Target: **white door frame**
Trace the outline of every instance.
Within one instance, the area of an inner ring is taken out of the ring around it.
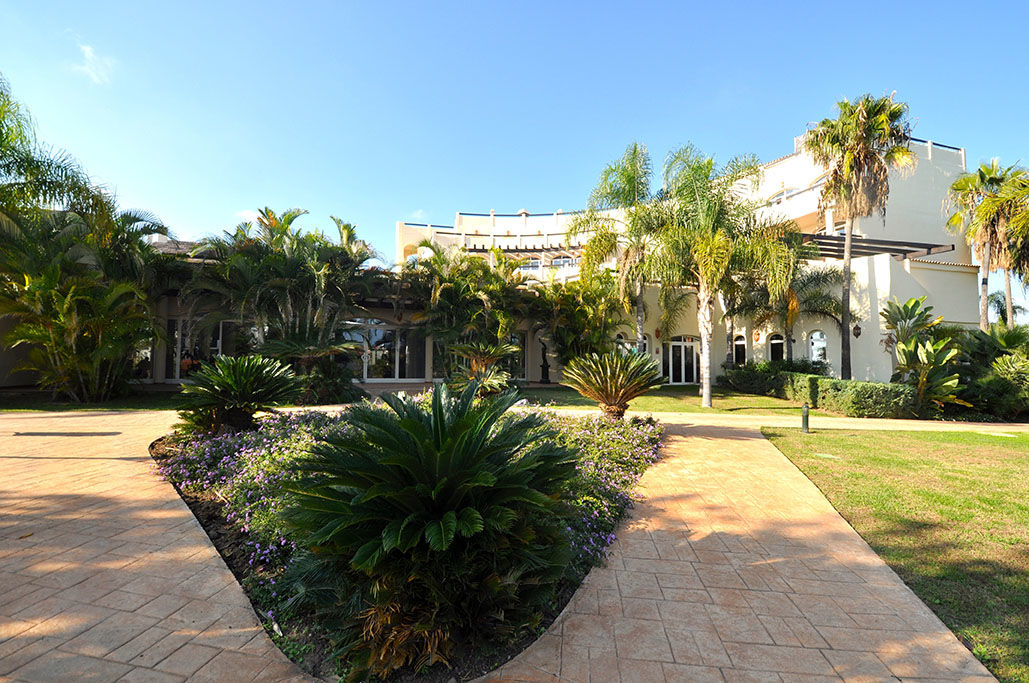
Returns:
[[[682,340],[670,340],[661,351],[668,354],[668,385],[682,385],[698,383],[698,366],[699,362],[697,350],[697,342]],[[680,348],[678,365],[679,369],[680,381],[675,381],[675,372],[672,366],[674,356],[672,352],[673,348]],[[689,364],[687,362],[687,353],[692,360],[692,373],[688,373]]]

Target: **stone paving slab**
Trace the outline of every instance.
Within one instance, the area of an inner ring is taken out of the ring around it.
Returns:
[[[313,681],[272,645],[243,591],[178,493],[155,473],[146,447],[177,420],[173,412],[0,413],[0,680],[25,681]]]
[[[618,535],[607,566],[593,570],[558,619],[537,642],[483,681],[897,681],[994,681],[990,674],[828,503],[819,490],[754,427],[684,424],[696,416],[664,414],[668,435],[662,458],[641,479],[642,500]]]

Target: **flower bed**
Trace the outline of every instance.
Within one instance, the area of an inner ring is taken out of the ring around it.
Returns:
[[[349,430],[346,412],[333,416],[314,411],[277,414],[260,418],[257,431],[210,437],[182,437],[159,458],[161,472],[178,487],[196,512],[198,501],[206,501],[209,520],[200,519],[210,531],[216,521],[232,542],[217,543],[231,565],[276,642],[292,658],[321,676],[333,671],[329,633],[306,615],[295,614],[285,607],[288,596],[279,591],[277,582],[292,561],[297,540],[280,516],[290,497],[286,489],[299,477],[293,466],[314,441]],[[560,440],[579,451],[577,474],[568,489],[566,526],[573,553],[560,594],[566,601],[591,567],[602,562],[618,523],[632,503],[634,490],[641,474],[656,460],[662,428],[651,420],[613,421],[598,417],[570,417],[547,413],[547,418],[558,431]],[[445,676],[474,676],[501,662],[479,659],[472,664],[459,665]],[[517,654],[500,644],[493,658]],[[551,620],[564,604],[554,604]]]

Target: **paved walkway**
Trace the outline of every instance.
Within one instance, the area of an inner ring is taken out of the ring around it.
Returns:
[[[661,415],[670,429],[663,459],[647,472],[640,485],[645,500],[619,534],[607,567],[594,569],[562,615],[535,644],[484,680],[491,681],[767,681],[994,680],[987,671],[846,523],[813,484],[752,427],[697,425],[696,415]]]
[[[311,680],[285,658],[266,635],[241,588],[173,487],[155,475],[147,449],[149,442],[168,431],[176,416],[169,412],[69,413],[0,413],[0,680],[51,682],[60,681],[296,681]]]

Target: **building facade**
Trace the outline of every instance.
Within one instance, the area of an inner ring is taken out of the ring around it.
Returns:
[[[878,314],[887,300],[924,296],[946,323],[974,327],[978,320],[977,268],[966,243],[946,230],[946,194],[951,183],[965,171],[965,150],[922,140],[912,140],[911,147],[919,160],[913,169],[890,172],[890,192],[885,214],[858,218],[854,225],[855,247],[852,260],[852,309],[856,316],[850,329],[853,379],[889,382],[895,359],[882,343],[886,333]],[[567,280],[579,277],[579,261],[585,236],[569,239],[568,228],[576,212],[535,214],[522,210],[514,214],[457,212],[453,226],[397,222],[396,251],[403,260],[420,254],[422,241],[463,249],[488,259],[492,248],[526,261],[523,269],[530,278]],[[832,211],[818,212],[819,196],[827,174],[802,148],[798,137],[793,153],[763,165],[759,182],[743,190],[764,205],[761,211],[766,217],[792,220],[808,238],[818,244],[823,258],[809,262],[809,266],[838,265],[844,223],[833,218]],[[699,381],[699,340],[694,301],[673,330],[660,330],[657,287],[649,287],[646,296],[648,315],[646,323],[647,352],[658,361],[669,384],[685,384]],[[756,329],[746,320],[736,320],[732,342],[718,325],[713,340],[713,371],[716,376],[731,344],[735,362],[781,359],[785,352],[784,331],[769,325]],[[831,321],[801,319],[794,330],[794,357],[828,361],[833,374],[839,375],[841,330]],[[535,382],[541,378],[543,340],[523,330],[524,379]],[[552,356],[549,360],[551,378],[560,378],[560,367]],[[628,325],[620,336],[629,345],[636,335]]]

